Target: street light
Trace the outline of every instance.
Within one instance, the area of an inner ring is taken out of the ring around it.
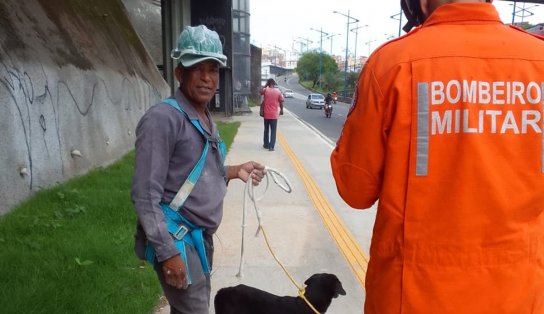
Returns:
[[[272,54],[274,59],[273,64],[273,65],[278,66],[282,66],[282,61],[280,55],[281,57],[282,55],[284,60],[286,57],[286,50],[281,48],[276,45],[268,45],[273,53]],[[283,51],[283,54],[282,54],[277,51]]]
[[[333,37],[337,36],[338,35],[342,35],[339,33],[334,33],[336,34],[331,34],[329,35],[325,38],[326,40],[329,39],[331,40],[331,44],[330,53],[331,57],[333,55],[332,51],[333,45]]]
[[[304,51],[303,50],[303,45],[305,45],[305,43],[299,40],[295,39],[294,38],[293,43],[301,44],[300,45],[300,53],[301,55]],[[296,50],[296,48],[292,48],[295,50]]]
[[[390,40],[395,38],[395,35],[386,33],[383,34],[386,36],[386,40]]]
[[[283,52],[284,53],[279,55],[282,56],[283,56],[283,63],[284,65],[287,58],[287,52],[284,48],[283,50],[282,48],[275,45],[273,47],[277,50],[275,51],[279,50]],[[278,58],[280,59],[279,62],[279,66],[283,66],[282,63],[282,58]],[[277,53],[276,55],[278,55]]]
[[[322,28],[319,29],[319,30],[312,28],[309,29],[311,30],[319,32],[320,32],[320,43],[319,62],[319,71],[318,84],[321,89],[321,83],[322,65],[322,56],[323,52],[322,47],[323,34],[328,35],[330,35],[327,33],[322,31]]]
[[[521,8],[517,6],[517,1],[514,1],[514,3],[509,5],[513,6],[512,21],[512,25],[515,25],[515,17],[521,17],[521,23],[523,23],[525,17],[529,17],[534,15],[535,14],[528,9],[530,9],[536,7],[538,7],[538,5],[534,5],[529,7],[526,7],[526,3],[524,1]]]
[[[399,38],[401,36],[402,22],[402,15],[403,17],[402,7],[400,11],[400,12],[396,14],[390,16],[390,18],[397,20],[399,20],[398,34]]]
[[[348,9],[348,13],[347,15],[343,13],[337,11],[333,11],[333,13],[336,13],[344,16],[347,17],[346,41],[346,43],[345,62],[344,67],[344,87],[343,96],[347,98],[347,76],[348,58],[348,54],[349,34],[349,25],[353,23],[359,22],[359,20],[350,16],[350,12]],[[354,21],[350,21],[350,19],[352,20]]]
[[[349,30],[356,33],[355,41],[354,58],[354,72],[357,64],[357,44],[358,30],[369,26],[367,25],[362,25],[364,26],[359,26]]]
[[[374,39],[370,40],[364,43],[367,45],[368,45],[368,54],[370,57],[370,51],[371,53],[370,48],[371,46],[369,45],[373,42],[377,40]]]
[[[313,41],[312,41],[307,38],[298,37],[298,39],[305,41],[306,48],[306,52],[308,49],[309,43],[313,43]]]

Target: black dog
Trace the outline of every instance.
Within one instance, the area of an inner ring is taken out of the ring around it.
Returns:
[[[223,288],[218,291],[214,299],[215,313],[220,314],[314,314],[313,311],[301,297],[294,297],[286,296],[280,297],[264,291],[241,284],[234,287]],[[333,298],[346,294],[339,279],[335,275],[323,273],[324,274],[315,274],[305,281],[306,286],[305,291],[305,296],[312,305],[321,313],[325,313],[331,303]]]

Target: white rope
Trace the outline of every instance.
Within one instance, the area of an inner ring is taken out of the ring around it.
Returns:
[[[241,254],[238,274],[235,276],[243,277],[244,254],[246,218],[246,199],[249,198],[253,204],[256,214],[258,222],[258,225],[255,236],[257,236],[262,227],[261,223],[262,213],[257,204],[265,195],[270,185],[270,176],[275,184],[279,186],[284,191],[288,193],[293,192],[287,177],[277,170],[272,168],[266,167],[265,170],[265,174],[266,182],[263,193],[259,197],[255,197],[254,186],[252,183],[252,172],[250,175],[245,185],[243,199],[242,226],[241,245]]]
[[[248,198],[252,201],[256,214],[258,222],[258,227],[255,236],[257,236],[261,230],[262,231],[266,244],[271,254],[287,276],[297,289],[299,294],[299,297],[303,299],[310,308],[315,314],[320,314],[320,313],[305,296],[305,288],[301,285],[299,285],[283,264],[280,261],[272,249],[266,232],[261,222],[262,214],[256,203],[263,198],[269,186],[269,177],[272,177],[273,181],[277,185],[283,190],[288,193],[292,192],[291,186],[287,178],[280,172],[272,168],[266,167],[266,185],[263,194],[257,198],[255,197],[254,188],[251,178],[252,173],[247,181],[244,191],[243,200],[242,231],[241,250],[241,254],[238,277],[243,277],[244,251],[244,239],[246,223],[246,198]],[[283,182],[282,184],[278,178],[278,175]]]

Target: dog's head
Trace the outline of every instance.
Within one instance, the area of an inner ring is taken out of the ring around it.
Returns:
[[[340,281],[336,275],[332,274],[324,273],[319,274],[314,274],[304,282],[307,287],[306,290],[321,291],[327,292],[332,298],[336,298],[340,295],[347,295]]]

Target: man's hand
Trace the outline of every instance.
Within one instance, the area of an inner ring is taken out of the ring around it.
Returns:
[[[167,284],[175,287],[178,289],[186,289],[188,286],[188,281],[187,272],[183,261],[180,255],[176,255],[162,262],[162,269],[165,280]]]
[[[230,166],[228,170],[235,171],[229,179],[232,178],[238,178],[245,182],[249,179],[251,173],[252,185],[258,185],[261,181],[265,174],[266,173],[265,166],[253,161],[250,161],[236,166]]]

